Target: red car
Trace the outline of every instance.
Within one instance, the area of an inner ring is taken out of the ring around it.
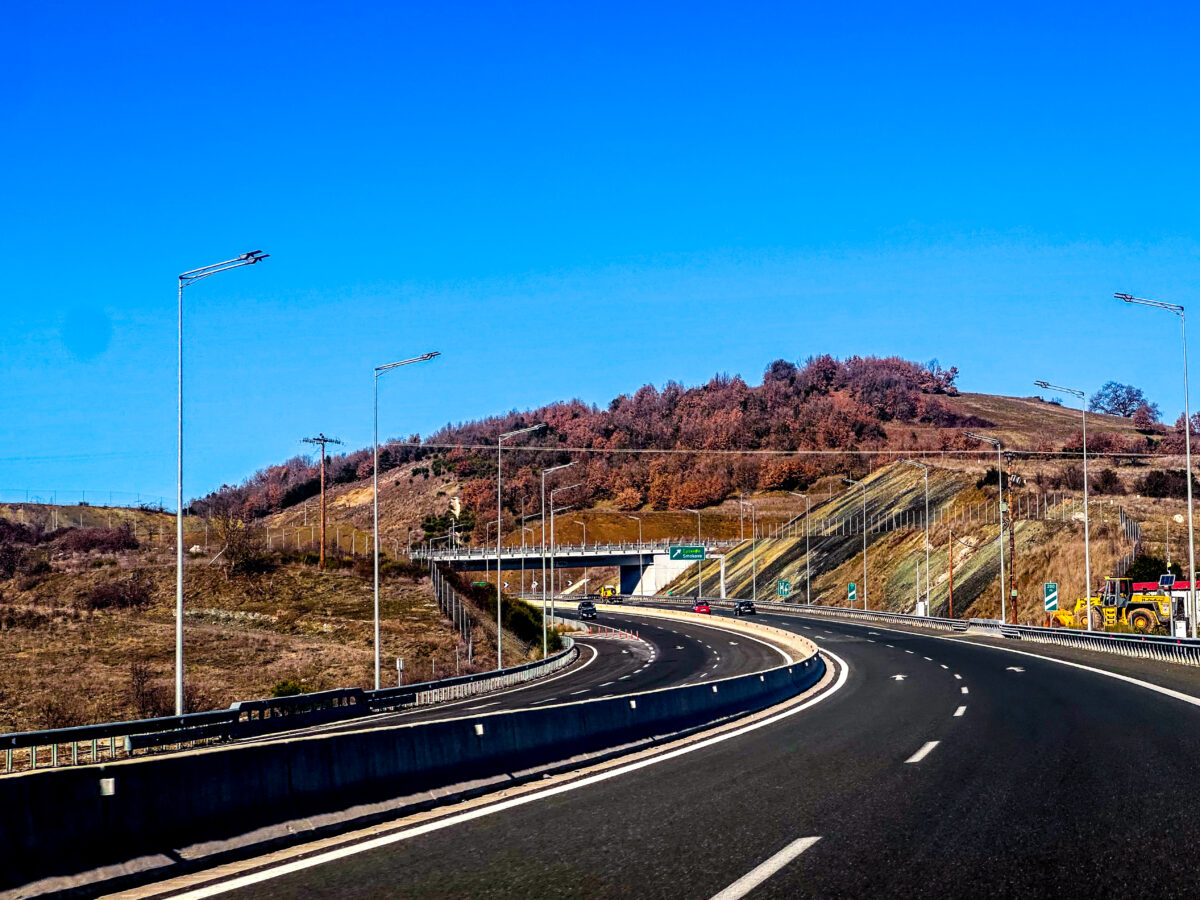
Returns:
[[[709,604],[701,599],[697,599],[694,603],[692,609],[693,613],[711,614],[711,610]]]

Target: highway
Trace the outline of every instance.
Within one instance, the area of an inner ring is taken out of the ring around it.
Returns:
[[[1194,735],[1200,723],[1200,705],[1100,673],[975,642],[790,615],[761,615],[760,621],[799,632],[846,662],[843,685],[813,705],[641,763],[513,799],[499,799],[465,813],[452,808],[416,826],[403,822],[390,832],[279,868],[269,866],[184,896],[285,897],[752,897],[1174,896],[1195,894],[1191,853],[1200,836],[1190,797],[1200,757]]]
[[[564,703],[677,686],[709,678],[720,678],[759,671],[785,662],[784,654],[766,644],[709,625],[612,613],[601,613],[595,623],[637,633],[641,640],[579,637],[580,659],[563,672],[521,686],[450,703],[353,720],[257,738],[252,740],[285,740],[301,734],[328,733],[430,721],[484,712],[491,713],[553,703]],[[571,619],[574,613],[558,611],[560,615]]]

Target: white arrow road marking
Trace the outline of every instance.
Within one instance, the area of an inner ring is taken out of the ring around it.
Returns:
[[[906,760],[907,764],[917,763],[924,759],[940,742],[938,741],[930,741],[923,745],[919,750]]]
[[[1022,667],[1010,666],[1006,667],[1006,671],[1010,671],[1022,673],[1026,670]]]
[[[965,705],[958,707],[953,715],[955,717],[961,717],[965,712],[967,707]]]
[[[820,840],[820,837],[804,837],[794,841],[724,889],[713,896],[712,900],[740,900],[761,884]]]
[[[904,674],[896,674],[890,677],[892,680],[903,681],[907,676]]]

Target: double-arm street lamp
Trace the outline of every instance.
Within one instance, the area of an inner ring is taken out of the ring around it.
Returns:
[[[1006,609],[1004,551],[1003,547],[1004,527],[1003,470],[1002,444],[999,439],[968,432],[964,432],[967,437],[993,445],[997,449],[998,469],[998,519],[999,523],[998,544],[1000,567],[1001,620],[1006,622]]]
[[[925,595],[926,604],[925,615],[932,615],[929,578],[930,562],[930,542],[929,531],[930,527],[929,516],[929,469],[927,465],[908,459],[901,461],[907,465],[922,470],[924,478],[925,514],[925,548],[926,562]],[[917,579],[919,585],[919,573]]]
[[[232,259],[184,272],[178,276],[178,329],[177,440],[176,595],[175,699],[175,715],[184,715],[183,614],[184,581],[183,500],[183,305],[184,288],[198,281],[226,270],[255,264],[269,257],[263,251],[257,250],[242,254]]]
[[[1181,323],[1181,331],[1183,354],[1183,373],[1185,406],[1184,415],[1185,448],[1186,458],[1186,486],[1188,529],[1189,573],[1189,593],[1188,612],[1192,620],[1192,637],[1200,637],[1200,625],[1197,621],[1193,513],[1192,470],[1190,452],[1190,436],[1191,426],[1187,374],[1186,331],[1185,308],[1181,305],[1135,297],[1125,293],[1115,293],[1114,297],[1128,303],[1158,308],[1178,315]]]
[[[541,475],[541,505],[542,533],[541,538],[543,621],[543,658],[546,658],[548,649],[547,617],[548,587],[547,583],[546,546],[546,523],[547,515],[546,492],[546,475],[573,466],[575,461],[564,464],[543,469]]]
[[[544,422],[535,425],[502,433],[498,436],[497,447],[497,535],[496,541],[497,555],[497,669],[502,668],[502,581],[500,575],[501,570],[502,512],[502,446],[505,441],[514,437],[539,431],[547,427]]]
[[[1043,380],[1033,382],[1037,387],[1071,395],[1080,399],[1082,408],[1083,472],[1085,548],[1085,603],[1088,607],[1087,616],[1087,630],[1092,631],[1092,618],[1089,600],[1092,588],[1090,570],[1090,530],[1088,490],[1089,492],[1086,421],[1087,399],[1084,391],[1055,385]]]
[[[843,480],[848,484],[859,487],[862,493],[862,517],[863,523],[862,527],[863,543],[863,610],[868,609],[867,560],[867,532],[868,528],[866,490],[864,483],[844,475]]]
[[[378,483],[379,456],[378,425],[378,387],[380,375],[396,368],[430,360],[440,355],[439,351],[432,351],[413,358],[374,367],[373,372],[374,401],[373,406],[373,518],[374,620],[374,683],[376,691],[381,688],[380,604],[380,547],[379,524]]]

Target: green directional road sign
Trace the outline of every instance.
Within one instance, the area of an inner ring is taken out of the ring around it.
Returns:
[[[704,546],[674,546],[669,548],[669,559],[673,561],[678,560],[696,561],[706,559]]]
[[[782,599],[787,599],[790,595],[791,585],[789,580],[780,579],[777,583],[777,596]]]
[[[857,587],[855,583],[848,583],[848,600],[852,603],[856,601],[857,597]]]
[[[1049,612],[1058,610],[1058,583],[1044,583],[1044,597],[1045,611]]]

